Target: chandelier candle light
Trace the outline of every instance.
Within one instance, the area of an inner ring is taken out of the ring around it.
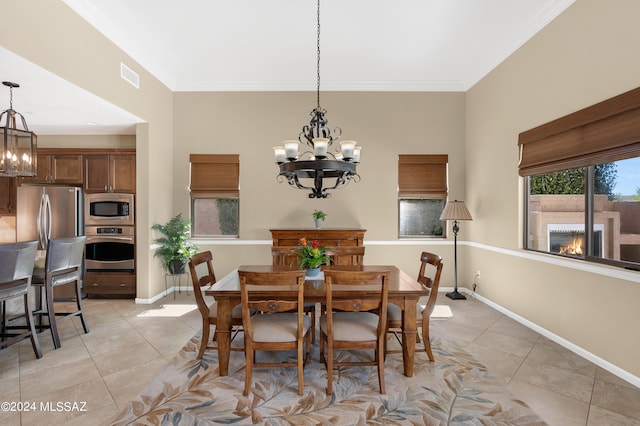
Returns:
[[[326,198],[330,195],[328,191],[342,187],[352,181],[358,182],[361,178],[356,172],[356,165],[360,162],[360,148],[355,141],[342,141],[332,154],[331,147],[340,137],[342,132],[340,128],[335,128],[333,135],[328,127],[328,121],[325,117],[326,111],[320,107],[320,0],[317,1],[317,107],[311,111],[311,120],[309,125],[304,125],[297,140],[287,140],[282,145],[273,147],[275,156],[275,160],[279,167],[278,181],[283,182],[285,178],[291,186],[301,189],[311,191],[308,198]],[[304,144],[312,149],[300,153],[300,144]],[[328,183],[324,180],[330,179]]]
[[[2,155],[0,158],[0,176],[7,176],[11,177],[20,176],[36,176],[36,157],[37,135],[29,130],[25,118],[19,113],[13,110],[13,89],[20,87],[17,83],[3,81],[2,84],[10,88],[10,107],[0,114],[0,125],[2,124],[2,120],[6,113],[6,122],[4,126],[0,128],[0,132],[2,140]],[[20,118],[23,128],[22,130],[17,128],[17,117]]]
[[[464,295],[458,292],[457,267],[457,235],[459,231],[458,221],[463,220],[472,220],[471,214],[466,207],[463,201],[454,200],[456,201],[447,203],[439,219],[442,220],[453,220],[454,246],[454,291],[445,295],[451,299],[456,300],[467,299]]]

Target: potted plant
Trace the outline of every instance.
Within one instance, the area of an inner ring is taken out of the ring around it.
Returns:
[[[320,266],[324,264],[329,265],[331,259],[325,252],[325,248],[320,246],[319,242],[316,240],[308,241],[305,237],[301,237],[298,243],[298,247],[294,251],[299,259],[299,268],[307,270],[307,276],[313,276],[318,275],[320,271]]]
[[[183,274],[185,265],[189,260],[197,251],[197,247],[189,240],[191,232],[190,230],[191,226],[190,220],[182,217],[181,213],[172,218],[165,224],[154,224],[151,229],[160,232],[163,236],[154,241],[161,246],[155,252],[154,257],[158,257],[162,263],[163,267],[171,274]]]
[[[323,222],[327,215],[326,213],[320,210],[314,210],[312,214],[312,216],[314,219],[316,228],[318,229],[322,229]]]

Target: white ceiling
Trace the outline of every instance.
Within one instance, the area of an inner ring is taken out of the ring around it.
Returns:
[[[388,91],[466,91],[576,0],[324,0],[321,5],[321,90]],[[311,0],[179,0],[62,0],[173,91],[316,90],[316,2]],[[75,133],[113,132],[116,125],[130,128],[139,119],[77,88],[69,97],[69,83],[59,79],[42,84],[29,80],[30,74],[20,67],[10,79],[7,71],[14,69],[12,54],[0,48],[0,79],[14,80],[23,86],[14,92],[14,108],[21,113],[20,104],[33,113],[25,115],[30,127],[37,131],[58,122],[58,132],[68,124]],[[47,80],[46,71],[40,70],[33,78]],[[70,105],[64,105],[65,100],[79,101]],[[82,123],[74,122],[74,117],[82,117]],[[37,88],[32,97],[28,87]],[[99,125],[86,125],[84,121],[95,122]]]

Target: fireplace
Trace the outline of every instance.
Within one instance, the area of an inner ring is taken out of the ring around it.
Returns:
[[[547,251],[554,253],[580,257],[584,256],[586,249],[584,246],[585,242],[584,224],[547,224],[547,238],[548,244]],[[603,239],[604,228],[604,224],[594,224],[594,256],[598,257],[602,257],[604,250],[604,237]]]

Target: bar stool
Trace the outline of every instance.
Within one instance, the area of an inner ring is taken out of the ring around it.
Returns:
[[[84,331],[88,334],[89,330],[84,314],[81,301],[80,282],[82,274],[82,266],[86,237],[81,235],[80,237],[50,239],[47,248],[44,277],[34,277],[32,284],[44,286],[46,296],[47,312],[40,311],[36,313],[41,316],[48,316],[49,326],[38,326],[50,328],[55,349],[61,348],[56,322],[75,316],[80,316]],[[75,284],[75,292],[76,310],[72,312],[55,312],[54,303],[53,288],[58,286]]]
[[[29,302],[29,293],[38,241],[16,243],[0,245],[0,299],[2,303],[2,329],[0,347],[3,348],[26,338],[30,338],[36,358],[41,358],[42,354],[35,330],[32,313]],[[23,295],[24,311],[27,325],[25,331],[20,333],[7,332],[10,329],[15,329],[24,327],[7,327],[6,301]],[[3,340],[8,336],[9,340]]]

